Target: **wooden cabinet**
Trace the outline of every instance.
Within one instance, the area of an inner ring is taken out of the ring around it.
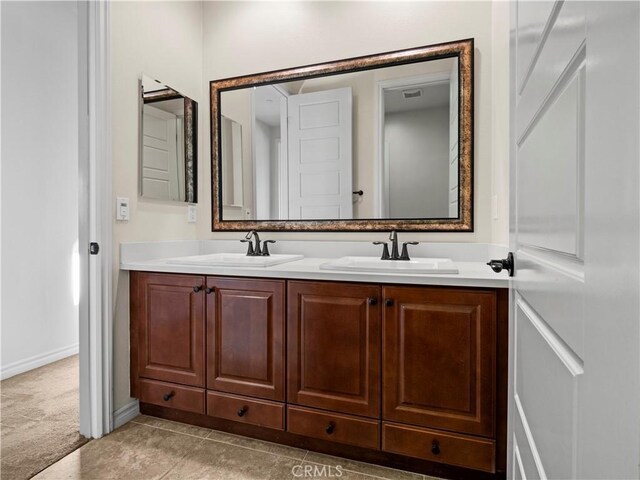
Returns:
[[[131,277],[131,323],[132,395],[141,399],[141,412],[305,448],[407,468],[437,476],[500,478],[506,467],[507,290],[495,289],[427,287],[166,274],[132,272]]]
[[[288,403],[377,418],[380,414],[380,314],[379,305],[380,287],[372,285],[292,281],[288,282]]]
[[[207,387],[214,390],[274,400],[285,401],[285,321],[284,317],[285,281],[277,281],[207,277],[207,291],[213,291],[207,297]]]
[[[205,306],[204,277],[194,276],[133,272],[131,278],[132,320],[132,344],[136,349],[132,356],[132,368],[135,372],[135,376],[193,386],[203,387],[205,383]]]
[[[402,287],[384,287],[383,294],[385,301],[383,331],[383,419],[422,426],[492,437],[495,432],[496,378],[496,294],[493,290]]]

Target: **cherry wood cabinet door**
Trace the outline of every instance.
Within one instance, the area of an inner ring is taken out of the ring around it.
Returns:
[[[285,292],[285,281],[207,277],[207,310],[207,385],[209,389],[281,401],[285,401],[285,319],[284,314]]]
[[[496,370],[496,295],[494,291],[438,288],[384,287],[383,338],[383,419],[490,437],[495,434]]]
[[[288,286],[288,403],[371,417],[380,418],[380,353],[381,331],[379,298],[381,287],[373,285],[303,281],[289,281]]]
[[[131,292],[132,298],[132,321],[137,339],[137,373],[141,377],[187,385],[203,387],[205,383],[205,306],[204,277],[200,276],[132,272]]]

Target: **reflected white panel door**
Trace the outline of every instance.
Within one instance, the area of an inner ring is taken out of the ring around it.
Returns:
[[[331,90],[295,95],[288,97],[289,120],[288,124],[289,166],[288,176],[289,190],[289,219],[352,219],[352,94],[351,87]]]
[[[177,117],[173,114],[150,106],[145,104],[143,118],[143,142],[142,187],[145,197],[161,199],[180,200],[180,193],[178,187],[177,148]]]
[[[511,246],[516,255],[516,273],[512,286],[509,478],[582,478],[638,478],[640,454],[640,370],[639,193],[639,19],[637,2],[519,2],[512,6],[511,85]]]

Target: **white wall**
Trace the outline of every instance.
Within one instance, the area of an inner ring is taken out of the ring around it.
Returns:
[[[506,191],[497,172],[504,173],[508,132],[508,88],[498,89],[493,85],[508,84],[508,21],[502,21],[509,5],[505,2],[370,2],[146,2],[111,2],[113,151],[115,196],[128,196],[131,201],[131,221],[114,225],[114,290],[115,294],[114,359],[115,409],[129,402],[129,349],[128,276],[119,273],[119,243],[123,241],[176,239],[241,238],[240,232],[211,232],[211,208],[208,85],[210,80],[472,37],[476,40],[475,87],[475,232],[462,234],[431,234],[405,233],[400,236],[406,240],[453,242],[507,242],[506,206],[500,208],[500,218],[492,220],[491,199],[494,190]],[[137,194],[137,77],[143,71],[199,101],[199,113],[198,224],[186,224],[186,205],[138,200]],[[270,233],[268,237],[294,239],[304,238],[369,240],[382,238],[380,233]],[[250,185],[245,185],[245,195],[250,195]]]
[[[385,140],[389,145],[389,213],[391,218],[438,218],[449,217],[449,106],[442,107],[390,113],[385,114]]]
[[[199,206],[210,205],[210,189],[205,187],[204,172],[209,170],[209,159],[203,155],[203,145],[208,142],[208,96],[203,93],[202,77],[202,2],[186,2],[137,1],[135,2],[111,2],[111,54],[113,189],[114,197],[121,196],[130,198],[130,222],[114,222],[113,270],[114,274],[114,373],[114,410],[129,403],[129,314],[128,275],[119,272],[119,243],[125,241],[176,239],[195,239],[198,225],[187,223],[187,204],[145,200],[138,197],[138,77],[144,73],[174,88],[198,102],[199,110],[198,192]],[[197,220],[205,226],[210,224],[206,208],[199,208]]]
[[[499,209],[499,218],[494,219],[491,210],[491,200],[495,190],[504,195],[507,177],[503,177],[507,160],[508,114],[508,88],[498,89],[493,86],[508,83],[508,22],[503,21],[504,14],[508,15],[508,4],[504,2],[428,2],[206,2],[204,6],[204,81],[260,72],[466,38],[474,36],[476,49],[475,66],[475,233],[431,234],[407,233],[402,238],[424,241],[506,242],[508,237],[508,223],[506,206]],[[277,234],[268,235],[273,238],[350,238],[362,240],[379,239],[382,234],[296,233]],[[210,223],[200,222],[198,229],[198,238],[239,238],[239,233],[211,232]],[[201,202],[198,215],[210,218],[210,206]],[[201,172],[205,186],[209,189],[210,171]],[[500,196],[499,201],[505,205],[508,198]],[[210,155],[207,143],[205,155]]]
[[[78,338],[78,308],[74,304],[72,285],[72,251],[78,236],[78,34],[78,11],[76,2],[1,2],[2,141],[2,181],[1,186],[2,250],[1,254],[2,272],[2,342],[1,366],[3,378],[77,352]]]

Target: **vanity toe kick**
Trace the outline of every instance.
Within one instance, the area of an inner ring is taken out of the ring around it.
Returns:
[[[287,406],[287,432],[334,442],[348,444],[368,448],[379,449],[380,441],[380,422],[373,420],[346,415],[293,406]]]
[[[272,429],[280,430],[284,430],[284,404],[270,401],[256,399],[242,396],[225,394],[214,392],[207,392],[207,415],[215,417]]]

